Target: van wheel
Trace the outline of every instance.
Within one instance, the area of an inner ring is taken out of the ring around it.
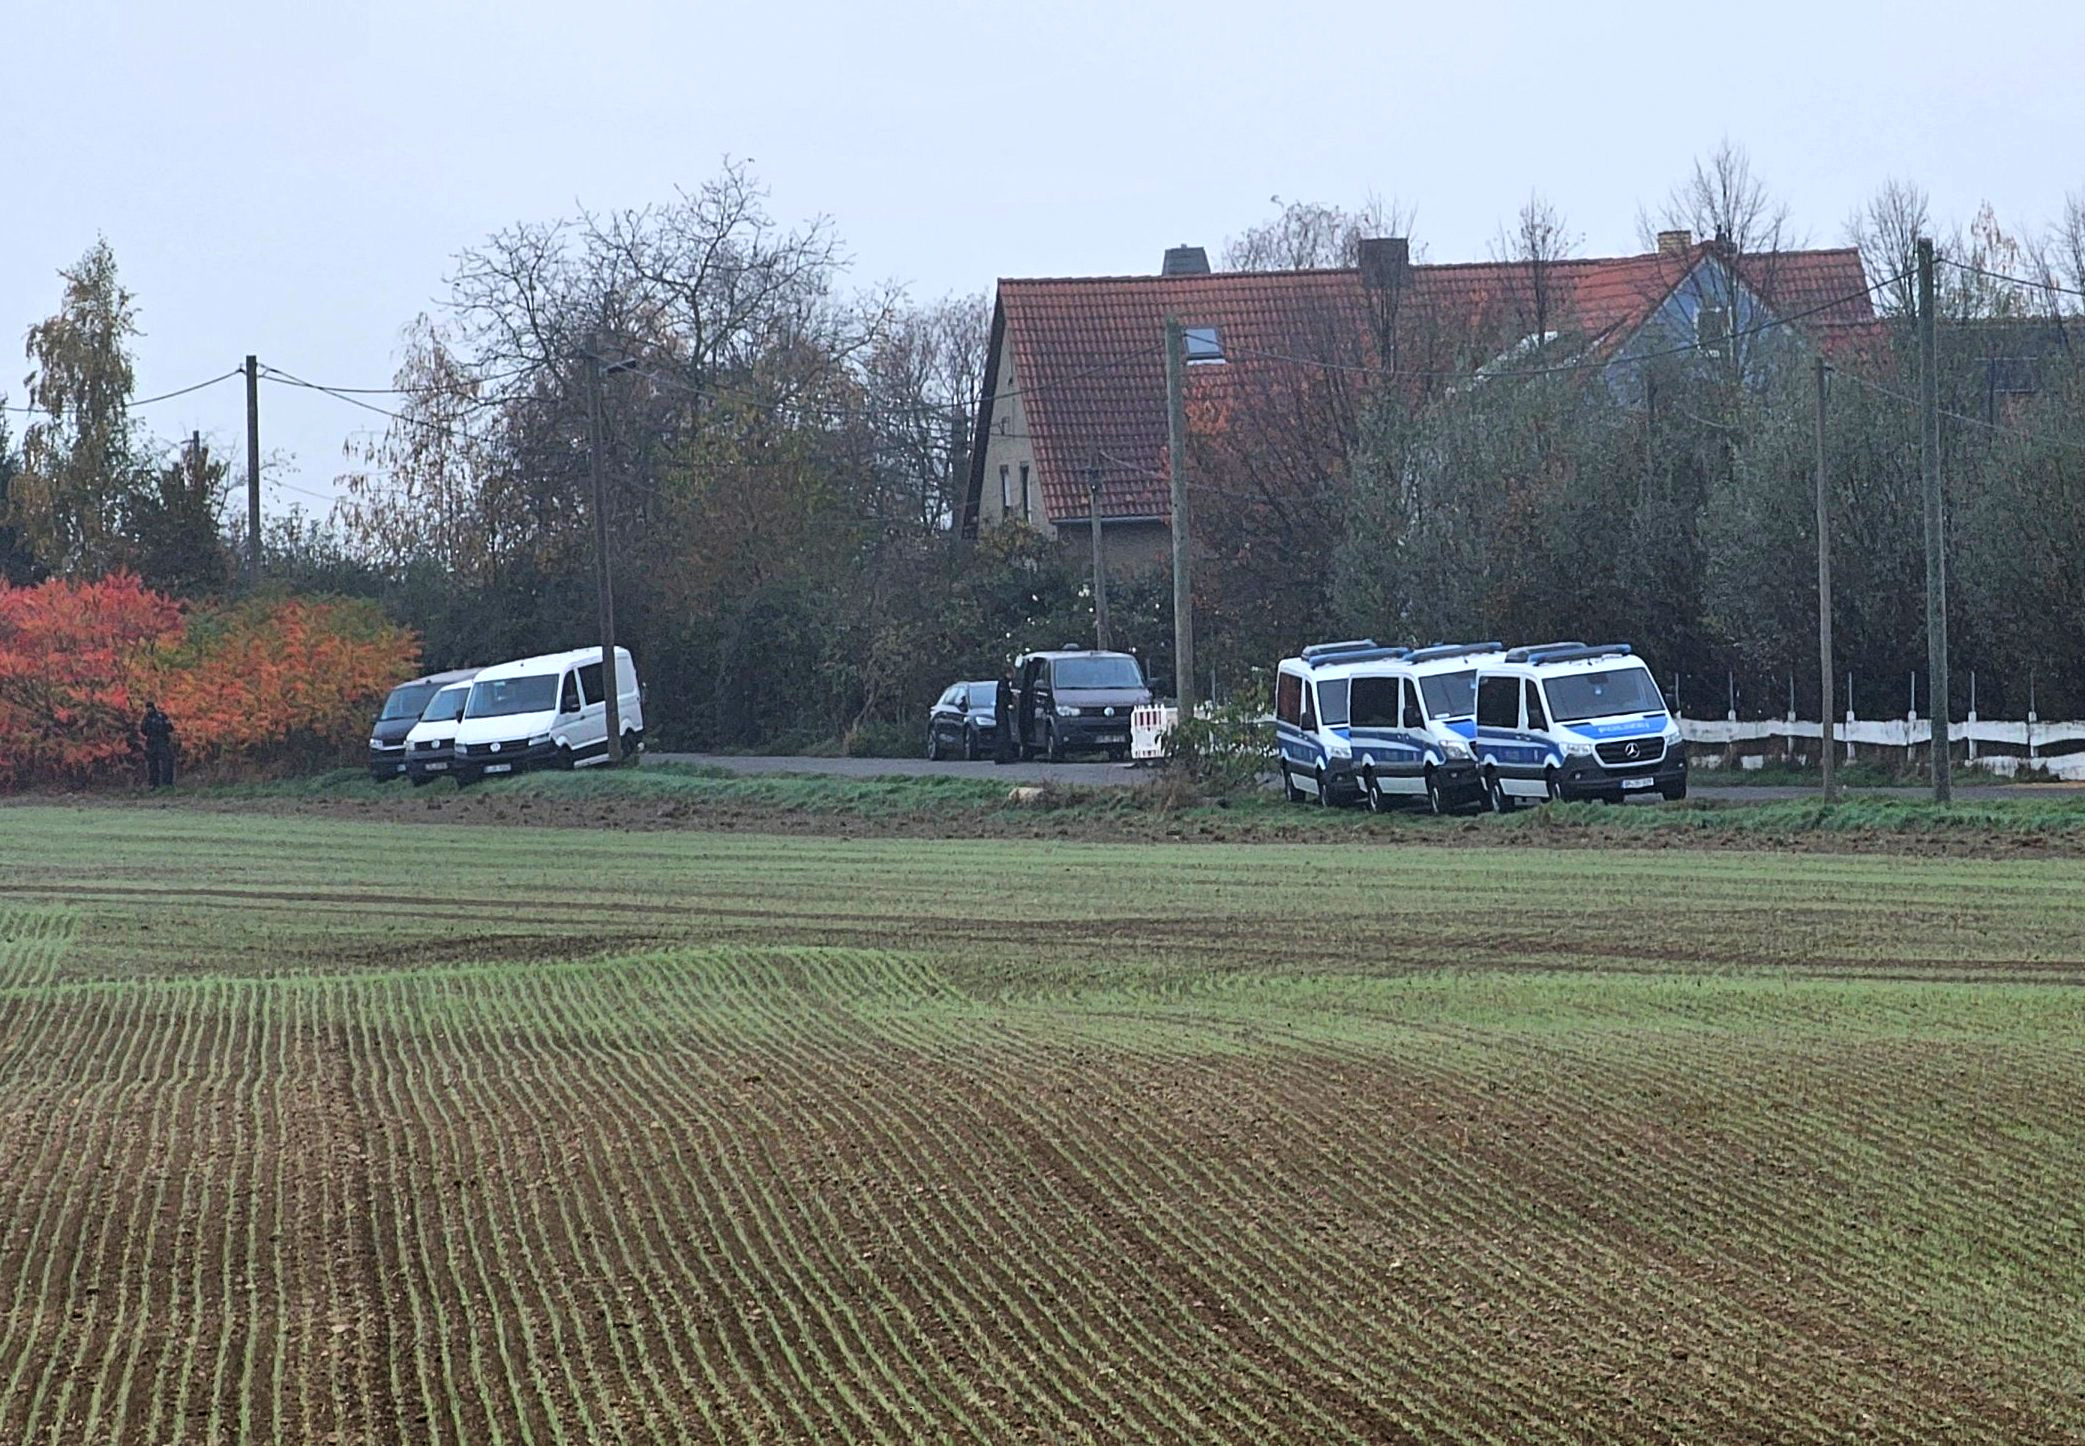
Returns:
[[[1045,755],[1047,762],[1060,763],[1064,761],[1064,753],[1055,723],[1046,724],[1045,741]]]
[[[411,784],[416,788],[421,787],[433,782],[434,775],[430,774],[413,775],[409,773],[408,777]]]
[[[643,738],[640,732],[625,732],[621,738],[620,759],[625,762],[634,762],[638,760],[643,750]]]
[[[1387,812],[1388,805],[1377,778],[1371,768],[1364,773],[1363,784],[1368,809],[1371,813],[1380,814]]]
[[[560,744],[553,764],[556,769],[569,772],[575,769],[576,763],[571,749],[566,745]]]
[[[1682,801],[1687,797],[1687,783],[1683,780],[1676,784],[1660,788],[1661,796],[1667,801],[1675,802]]]
[[[1551,802],[1560,799],[1560,789],[1556,776],[1554,766],[1547,766],[1544,773],[1546,795]]]
[[[1304,801],[1304,792],[1295,781],[1293,775],[1284,762],[1281,768],[1281,779],[1285,800],[1291,804],[1298,804]]]
[[[1330,808],[1332,804],[1331,790],[1324,769],[1320,768],[1315,771],[1315,782],[1317,790],[1317,803],[1322,808]]]
[[[1487,800],[1490,810],[1498,815],[1513,812],[1517,805],[1516,800],[1504,791],[1502,782],[1494,770],[1486,775]]]
[[[1447,810],[1435,770],[1430,764],[1425,771],[1425,794],[1429,811],[1436,816],[1444,814]]]

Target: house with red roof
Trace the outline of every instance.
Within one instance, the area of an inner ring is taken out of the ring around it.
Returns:
[[[1312,397],[1310,420],[1294,405],[1298,429],[1335,430],[1358,412],[1360,397],[1389,386],[1418,401],[1453,386],[1539,374],[1594,371],[1633,397],[1656,366],[1714,366],[1735,380],[1755,376],[1778,348],[1875,318],[1858,251],[1850,248],[1742,254],[1724,243],[1666,231],[1648,255],[1518,262],[1414,264],[1405,238],[1366,239],[1353,268],[1216,273],[1199,247],[1173,247],[1158,275],[1000,280],[961,524],[966,533],[1011,524],[1035,527],[1084,548],[1095,501],[1111,570],[1159,560],[1171,546],[1164,329],[1170,316],[1185,327],[1190,432],[1209,417],[1255,427],[1297,397]]]

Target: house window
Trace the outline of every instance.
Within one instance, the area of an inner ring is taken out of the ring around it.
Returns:
[[[1029,491],[1030,465],[1024,463],[1020,465],[1019,474],[1022,518],[1028,520],[1030,513]]]
[[[1008,465],[1002,464],[999,469],[1002,499],[1002,514],[1010,514],[1013,507],[1013,496],[1011,488],[1011,470]]]
[[[1209,363],[1220,363],[1225,360],[1218,327],[1184,327],[1184,348],[1186,361],[1190,364]]]
[[[1727,307],[1717,304],[1703,304],[1697,310],[1695,319],[1698,345],[1703,352],[1713,356],[1723,356],[1730,339],[1730,313]]]

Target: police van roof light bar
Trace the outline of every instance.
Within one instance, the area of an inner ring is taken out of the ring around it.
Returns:
[[[1435,644],[1416,650],[1409,655],[1408,661],[1416,663],[1469,656],[1503,651],[1503,644],[1500,640],[1468,644]]]
[[[1566,647],[1544,649],[1534,652],[1526,661],[1532,664],[1543,664],[1567,661],[1586,660],[1609,656],[1628,656],[1633,651],[1629,645],[1616,643],[1600,645],[1589,645],[1577,644]]]
[[[1403,647],[1385,647],[1379,646],[1319,655],[1307,661],[1311,667],[1342,665],[1392,659],[1404,659],[1410,651]]]
[[[1371,638],[1362,638],[1305,646],[1298,655],[1306,661],[1331,653],[1375,648],[1379,645]]]
[[[1581,640],[1565,640],[1554,642],[1520,646],[1506,652],[1504,661],[1518,663],[1529,661],[1534,654],[1561,649],[1583,647],[1587,645]]]

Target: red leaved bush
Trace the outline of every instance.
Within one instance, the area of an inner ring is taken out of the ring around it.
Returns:
[[[182,609],[124,573],[93,583],[52,581],[33,588],[0,587],[0,787],[117,781],[133,775],[137,749],[135,726],[146,699],[155,698],[174,723],[184,764],[233,761],[266,767],[338,754],[361,740],[375,701],[417,667],[417,641],[364,602],[289,598]]]

